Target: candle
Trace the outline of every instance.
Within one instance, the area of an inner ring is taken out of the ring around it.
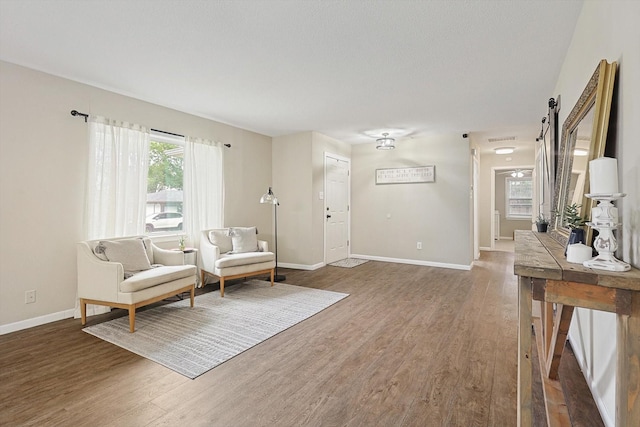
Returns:
[[[567,260],[568,262],[581,264],[585,261],[592,259],[592,248],[583,244],[579,243],[577,244],[572,244],[567,247]]]
[[[589,162],[590,186],[590,194],[613,194],[618,193],[618,182],[617,159],[605,157],[600,157]]]

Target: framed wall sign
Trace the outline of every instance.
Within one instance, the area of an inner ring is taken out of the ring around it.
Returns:
[[[435,168],[434,164],[429,166],[410,167],[402,168],[394,168],[376,169],[376,185],[385,184],[419,183],[430,183],[435,182]]]

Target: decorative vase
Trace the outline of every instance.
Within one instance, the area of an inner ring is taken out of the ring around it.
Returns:
[[[537,229],[537,231],[542,233],[546,233],[548,229],[548,224],[546,223],[536,223]]]
[[[584,229],[580,228],[572,228],[565,248],[565,252],[564,254],[566,257],[567,253],[567,249],[569,245],[580,243],[585,243]]]

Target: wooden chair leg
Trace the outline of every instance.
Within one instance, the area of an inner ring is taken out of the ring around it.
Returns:
[[[206,272],[203,270],[201,270],[201,286],[204,287],[206,283],[205,282],[205,276]]]
[[[271,286],[274,286],[274,271],[276,270],[272,269],[271,270],[270,274]]]
[[[190,294],[190,306],[193,307],[194,307],[195,288],[195,285],[191,287]]]
[[[84,325],[86,324],[86,304],[85,300],[81,298],[80,301],[81,319],[81,324]]]
[[[135,330],[135,307],[134,305],[130,305],[128,310],[129,312],[129,321],[130,331],[132,334]]]
[[[219,280],[220,286],[220,296],[223,297],[224,297],[224,277],[220,277],[220,282]]]

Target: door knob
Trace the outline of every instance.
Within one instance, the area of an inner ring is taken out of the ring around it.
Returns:
[[[331,218],[331,215],[327,214],[326,217],[327,218]]]

